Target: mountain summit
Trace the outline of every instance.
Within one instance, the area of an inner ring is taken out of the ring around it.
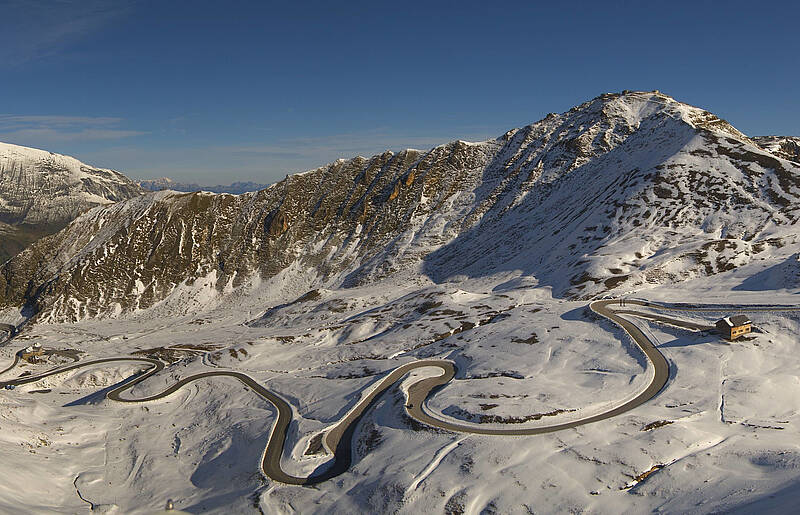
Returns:
[[[425,151],[409,150],[339,161],[288,178],[263,190],[236,196],[222,194],[158,192],[86,212],[60,233],[31,246],[0,269],[0,307],[27,307],[26,312],[45,320],[58,321],[131,314],[154,307],[172,313],[202,309],[241,289],[274,287],[291,297],[314,287],[351,287],[390,278],[425,276],[437,282],[502,273],[524,277],[564,298],[585,298],[728,271],[775,252],[793,252],[792,234],[800,217],[800,166],[763,148],[717,116],[654,91],[604,95],[489,141],[474,143],[457,141]]]
[[[141,189],[128,178],[116,171],[91,167],[74,158],[46,151],[4,143],[0,143],[0,236],[0,263],[31,241],[58,231],[83,212],[93,207],[131,198],[142,193]]]

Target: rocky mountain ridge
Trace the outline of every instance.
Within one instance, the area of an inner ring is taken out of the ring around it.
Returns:
[[[31,246],[0,269],[0,307],[21,309],[40,320],[61,321],[128,315],[152,309],[186,313],[207,307],[237,290],[290,286],[296,296],[313,287],[356,286],[406,274],[423,274],[438,282],[497,273],[524,275],[531,284],[550,287],[556,297],[585,298],[720,273],[748,263],[767,250],[794,246],[800,212],[800,166],[765,150],[719,117],[656,92],[628,92],[603,96],[480,144],[458,141],[426,151],[409,150],[339,161],[286,179],[263,190],[241,195],[159,192],[84,213],[62,232]]]

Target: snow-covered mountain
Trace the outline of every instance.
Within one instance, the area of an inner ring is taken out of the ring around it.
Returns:
[[[800,216],[800,166],[769,152],[717,116],[654,91],[604,95],[493,140],[477,143],[458,141],[426,151],[409,150],[344,160],[290,177],[261,191],[242,195],[160,192],[88,211],[57,235],[32,246],[2,268],[0,306],[27,306],[46,320],[73,320],[135,312],[155,306],[184,313],[208,305],[240,288],[272,281],[297,285],[293,295],[314,287],[359,286],[396,274],[424,275],[440,283],[460,277],[476,277],[504,271],[523,274],[539,286],[549,286],[556,296],[582,299],[728,271],[774,253],[794,253]]]
[[[93,207],[128,199],[140,195],[143,191],[125,176],[115,171],[91,167],[74,158],[42,150],[4,143],[0,143],[0,223],[9,236],[3,238],[0,244],[0,261],[13,254],[30,242],[59,230],[83,212]]]
[[[0,142],[0,221],[11,224],[57,224],[69,221],[90,207],[103,205],[138,196],[141,192],[138,186],[125,176],[113,170],[94,168],[83,163],[74,158],[45,151]]]
[[[603,96],[492,140],[342,160],[246,195],[158,191],[85,212],[61,232],[45,238],[0,267],[0,339],[22,324],[14,338],[0,344],[0,383],[15,387],[0,394],[1,512],[153,512],[173,498],[175,507],[193,513],[529,513],[537,511],[611,513],[714,513],[791,512],[800,497],[800,363],[797,295],[800,291],[800,167],[776,146],[749,138],[709,113],[652,91]],[[351,432],[347,471],[311,487],[285,484],[262,468],[281,413],[257,394],[259,384],[291,407],[280,468],[299,477],[331,469],[332,455],[326,438],[399,367],[426,359],[448,360],[457,370],[454,379],[418,403],[410,392],[441,369],[417,368],[373,400]],[[624,407],[650,389],[657,367],[622,330],[590,309],[585,299],[609,295],[654,303],[613,308],[643,333],[669,364],[665,388],[630,412]],[[705,329],[744,305],[754,331],[732,343]],[[618,416],[535,436],[491,436],[478,429],[527,430],[593,418],[612,409]],[[409,405],[466,428],[455,432],[410,418]],[[245,384],[212,374],[235,373],[253,379]],[[118,402],[106,395],[124,386],[123,399],[146,402]],[[78,361],[39,381],[37,375]]]
[[[143,180],[138,182],[139,186],[148,191],[156,191],[169,190],[185,192],[206,191],[217,193],[222,193],[239,194],[257,191],[269,186],[266,184],[257,183],[250,181],[239,181],[226,185],[203,186],[195,183],[187,183],[177,182],[168,177],[156,178],[158,179]]]

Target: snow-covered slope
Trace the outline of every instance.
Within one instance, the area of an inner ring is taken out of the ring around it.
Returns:
[[[611,419],[545,435],[513,437],[452,433],[415,422],[405,414],[408,387],[389,389],[359,423],[353,436],[352,466],[341,475],[312,487],[284,485],[259,474],[262,454],[277,414],[266,401],[230,378],[208,378],[189,384],[163,400],[137,404],[118,403],[104,397],[142,367],[118,363],[92,366],[0,393],[1,459],[0,512],[65,513],[154,513],[171,497],[179,508],[192,513],[401,513],[529,513],[533,511],[596,513],[725,513],[742,506],[742,513],[792,513],[800,497],[800,381],[799,323],[797,313],[749,312],[757,331],[731,344],[714,335],[631,318],[669,359],[671,374],[666,389],[645,405]],[[0,381],[50,370],[78,350],[81,362],[130,355],[166,359],[166,368],[130,391],[133,399],[155,394],[194,374],[233,369],[247,374],[291,404],[292,416],[282,467],[301,476],[325,465],[331,456],[314,450],[314,438],[337,423],[385,375],[400,364],[431,357],[454,360],[459,372],[455,380],[429,398],[427,409],[453,419],[510,428],[555,424],[621,405],[647,385],[649,364],[617,328],[592,316],[585,303],[550,298],[549,291],[509,272],[484,277],[455,279],[439,286],[427,280],[391,277],[366,287],[311,291],[292,302],[276,302],[269,287],[248,298],[229,298],[220,308],[183,317],[148,317],[29,325],[8,346],[0,346],[0,370],[13,362],[15,352],[37,342],[51,353],[36,364],[25,361],[0,377]],[[649,299],[699,303],[794,304],[797,291],[733,291],[717,276],[690,280],[665,297],[661,287],[641,294]],[[725,313],[668,315],[708,325]],[[738,284],[753,274],[744,267],[718,275]]]
[[[26,250],[2,269],[0,306],[28,305],[49,320],[70,320],[135,312],[155,306],[184,313],[215,302],[222,294],[278,276],[306,286],[353,287],[396,274],[423,274],[439,282],[462,276],[474,277],[504,271],[518,271],[563,297],[583,298],[713,274],[741,266],[779,249],[788,256],[794,251],[800,214],[800,166],[769,153],[717,116],[653,91],[603,95],[563,113],[482,143],[455,142],[423,152],[412,150],[340,161],[287,179],[262,191],[239,196],[161,192],[85,213],[64,231]]]
[[[0,142],[0,223],[16,227],[14,236],[4,240],[0,245],[0,261],[15,253],[22,247],[46,234],[51,234],[62,228],[80,214],[90,208],[128,199],[141,194],[141,190],[135,183],[116,171],[90,167],[74,158],[40,150]]]

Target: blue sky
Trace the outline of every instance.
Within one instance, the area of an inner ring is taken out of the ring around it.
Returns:
[[[426,148],[455,139],[482,140],[533,122],[552,112],[561,112],[602,93],[626,89],[659,90],[724,117],[746,134],[800,134],[798,4],[794,2],[631,2],[275,2],[0,0],[0,64],[5,73],[0,85],[0,140],[73,155],[92,164],[118,169],[135,178],[169,177],[206,184],[251,180],[267,183],[335,159],[407,147]]]

